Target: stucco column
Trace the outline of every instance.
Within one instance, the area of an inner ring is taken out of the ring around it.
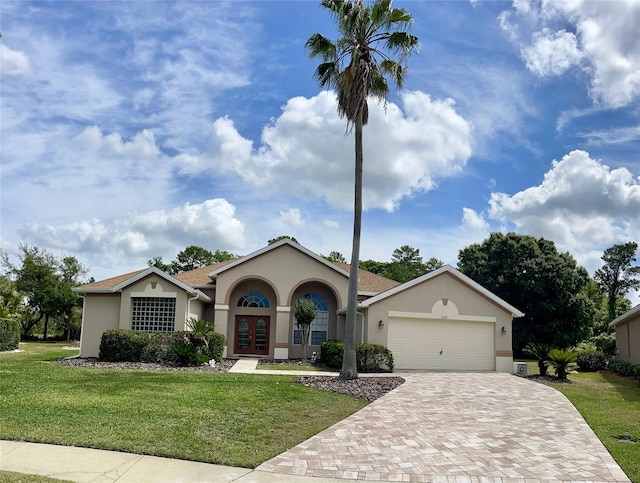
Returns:
[[[290,322],[290,317],[291,307],[287,306],[277,306],[276,313],[276,326],[275,345],[273,355],[274,353],[274,359],[289,359]]]
[[[214,309],[214,315],[215,331],[226,336],[226,342],[223,354],[223,357],[226,358],[228,353],[228,348],[230,344],[233,344],[233,340],[234,334],[232,333],[233,329],[233,324],[228,324],[229,312],[229,305],[219,304],[215,304]]]

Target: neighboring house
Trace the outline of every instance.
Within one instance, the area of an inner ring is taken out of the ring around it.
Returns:
[[[168,332],[186,329],[186,320],[192,316],[214,321],[216,330],[226,336],[225,358],[247,355],[281,359],[302,357],[300,335],[295,324],[291,309],[297,299],[303,297],[313,300],[318,310],[310,332],[310,350],[319,350],[322,342],[328,339],[343,339],[349,272],[349,265],[330,262],[286,238],[244,257],[172,276],[153,267],[74,288],[84,299],[80,357],[98,356],[101,335],[106,330],[115,328]],[[397,369],[493,370],[512,372],[512,319],[523,314],[452,267],[446,266],[409,282],[402,284],[363,270],[359,271],[358,292],[357,341],[386,345],[393,352]]]
[[[615,319],[610,323],[610,327],[615,328],[616,340],[617,357],[621,360],[629,361],[640,364],[640,304],[639,304],[626,313]]]

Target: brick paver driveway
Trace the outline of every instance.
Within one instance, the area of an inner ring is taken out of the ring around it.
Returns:
[[[629,482],[627,478],[572,404],[558,391],[538,383],[506,374],[490,373],[412,373],[400,375],[406,379],[405,384],[346,419],[286,452],[264,463],[256,469],[284,474],[379,481],[532,482],[570,481]]]

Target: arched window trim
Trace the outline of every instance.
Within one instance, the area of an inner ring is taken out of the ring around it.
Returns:
[[[268,298],[262,293],[258,291],[247,291],[242,295],[238,301],[237,306],[241,307],[256,308],[269,308],[270,306]]]

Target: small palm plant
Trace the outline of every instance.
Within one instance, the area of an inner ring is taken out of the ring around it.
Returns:
[[[538,364],[539,372],[541,376],[546,376],[547,372],[548,364],[548,360],[547,362],[549,352],[552,350],[552,346],[548,344],[542,343],[531,343],[524,347],[524,352],[533,357],[537,360]]]
[[[308,347],[310,328],[312,323],[316,316],[317,310],[313,301],[305,298],[299,298],[294,305],[294,315],[297,327],[300,333],[303,355],[303,360],[306,361],[307,357],[307,345]]]
[[[197,317],[190,317],[187,321],[187,326],[191,332],[191,339],[198,355],[204,355],[205,350],[208,349],[208,336],[214,332],[215,327],[214,322],[203,320]]]
[[[568,372],[576,367],[576,363],[577,357],[575,352],[569,350],[553,349],[548,352],[548,363],[554,368],[557,379],[566,380]]]

